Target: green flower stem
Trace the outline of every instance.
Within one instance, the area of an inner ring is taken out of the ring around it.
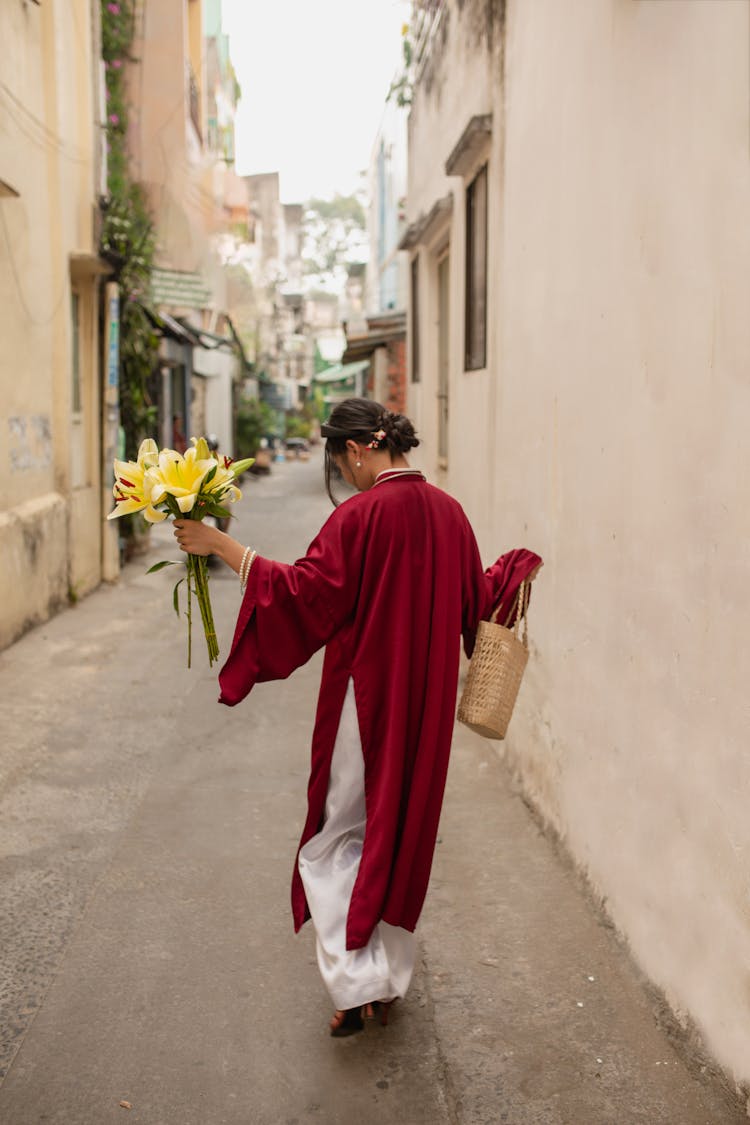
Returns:
[[[210,664],[212,664],[214,658],[213,645],[215,638],[208,588],[208,580],[205,557],[201,556],[195,559],[196,591],[205,634]]]
[[[187,610],[188,632],[188,669],[191,669],[192,640],[192,601],[191,594],[193,578],[193,562],[194,556],[188,555],[186,560],[187,580]]]
[[[219,656],[219,650],[209,591],[209,582],[207,560],[205,556],[188,556],[190,569],[195,587],[195,592],[199,607],[205,635],[210,667]]]

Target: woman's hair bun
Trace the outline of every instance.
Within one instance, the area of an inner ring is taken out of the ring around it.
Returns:
[[[393,452],[404,453],[419,445],[419,440],[416,435],[413,424],[405,415],[384,410],[378,422],[378,428],[382,428],[385,432],[388,445]]]
[[[370,449],[388,450],[391,456],[404,454],[420,444],[411,421],[404,415],[389,411],[381,403],[362,397],[352,397],[341,401],[334,406],[327,422],[322,425],[321,432],[326,439],[325,456],[325,476],[327,492],[335,506],[338,502],[333,493],[331,484],[335,469],[335,459],[345,453],[348,440],[352,440]]]

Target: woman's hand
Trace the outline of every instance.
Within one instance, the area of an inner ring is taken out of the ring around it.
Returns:
[[[174,534],[181,549],[187,553],[198,555],[215,554],[233,570],[239,572],[245,550],[244,546],[227,534],[203,522],[187,519],[174,519]]]
[[[205,556],[216,552],[218,544],[218,534],[217,529],[200,521],[188,519],[174,519],[174,534],[182,551],[191,554]]]

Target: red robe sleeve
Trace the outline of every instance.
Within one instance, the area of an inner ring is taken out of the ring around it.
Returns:
[[[515,608],[515,601],[521,584],[542,561],[541,557],[527,549],[517,549],[500,556],[494,564],[485,570],[480,581],[479,590],[474,599],[465,607],[464,614],[463,638],[465,653],[470,658],[472,654],[479,620],[488,620],[499,606],[498,622],[504,625],[509,624]]]
[[[363,535],[357,522],[349,517],[343,504],[329,519],[309,548],[305,557],[290,565],[257,556],[251,568],[229,655],[219,675],[221,693],[218,701],[232,706],[243,700],[256,683],[286,678],[331,639],[356,609],[363,548]]]

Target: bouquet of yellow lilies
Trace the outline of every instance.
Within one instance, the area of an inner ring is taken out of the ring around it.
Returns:
[[[240,499],[242,494],[234,481],[253,463],[253,459],[234,461],[226,457],[219,459],[211,454],[205,438],[192,439],[193,445],[183,455],[172,449],[160,450],[153,438],[141,442],[136,461],[114,461],[115,483],[113,489],[115,507],[108,520],[140,511],[149,523],[161,522],[169,516],[200,520],[209,515],[227,518],[231,514],[224,505]],[[175,612],[179,615],[179,586],[186,580],[188,633],[188,667],[191,666],[192,642],[192,594],[197,598],[205,633],[210,665],[218,658],[219,652],[209,593],[206,557],[188,554],[185,563],[187,574],[174,586],[173,601]],[[154,572],[177,563],[166,561],[155,564],[147,573]]]

